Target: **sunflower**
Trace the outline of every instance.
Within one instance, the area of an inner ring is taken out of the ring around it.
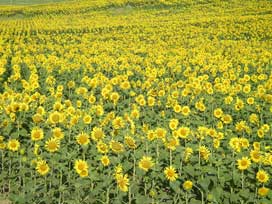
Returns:
[[[33,141],[37,141],[43,139],[44,135],[44,133],[42,129],[38,127],[34,127],[31,132],[31,138]]]
[[[45,175],[49,172],[50,168],[46,162],[45,160],[40,160],[38,161],[37,162],[36,167],[36,171],[40,174],[44,176]]]
[[[59,127],[55,128],[52,130],[53,134],[53,138],[54,136],[55,138],[60,140],[63,139],[64,135],[64,134],[61,129],[62,128],[57,128]]]
[[[149,96],[147,100],[148,102],[148,106],[152,107],[153,106],[155,105],[156,99],[154,97],[150,96]]]
[[[248,169],[251,164],[251,162],[249,158],[247,157],[242,157],[242,158],[237,160],[238,169],[243,171],[244,170]]]
[[[259,163],[261,161],[262,157],[261,152],[258,150],[251,150],[250,155],[252,161],[256,163]]]
[[[60,112],[56,111],[52,112],[49,116],[49,122],[52,124],[57,124],[63,122],[63,116]]]
[[[74,167],[76,171],[80,176],[80,177],[84,177],[88,176],[88,167],[89,169],[87,162],[83,160],[76,160],[74,166]]]
[[[118,92],[112,92],[110,96],[110,100],[113,101],[114,104],[117,104],[118,100],[119,100],[120,96]]]
[[[253,145],[254,150],[260,150],[261,144],[260,146],[260,142],[254,142]]]
[[[140,160],[138,164],[139,168],[145,171],[147,171],[153,167],[154,165],[154,164],[151,157],[145,156],[143,156],[141,160]]]
[[[96,146],[98,151],[99,152],[104,154],[108,152],[108,148],[107,144],[103,143],[105,142],[99,141]]]
[[[188,137],[190,133],[190,128],[186,127],[181,127],[177,129],[177,133],[179,137],[184,139]]]
[[[190,110],[189,106],[183,106],[181,110],[181,112],[184,116],[188,116],[190,114]]]
[[[263,170],[259,170],[256,175],[256,179],[261,183],[265,183],[269,180],[269,176],[267,172]]]
[[[90,124],[92,121],[92,117],[89,115],[85,115],[83,118],[84,125],[85,124]]]
[[[150,141],[154,140],[156,138],[156,134],[155,131],[151,130],[148,130],[147,135],[147,139]]]
[[[169,127],[172,131],[176,129],[177,129],[177,127],[179,123],[178,119],[171,119],[169,123]]]
[[[36,114],[32,116],[32,119],[34,123],[39,123],[43,121],[43,116],[41,114],[37,113]]]
[[[91,105],[92,104],[96,102],[96,97],[94,95],[90,95],[88,99],[88,101]]]
[[[182,107],[178,104],[176,104],[173,108],[175,113],[180,113],[182,109]]]
[[[136,108],[132,110],[130,116],[132,118],[138,119],[140,117],[140,113],[138,109],[139,108]]]
[[[124,127],[125,125],[125,123],[122,117],[116,117],[112,122],[113,128],[116,129],[120,129]]]
[[[131,86],[129,81],[124,81],[120,84],[120,88],[124,90],[130,89]]]
[[[137,146],[135,141],[134,138],[130,137],[131,136],[126,136],[125,139],[125,144],[131,149],[136,149]]]
[[[98,141],[103,139],[104,137],[105,136],[103,131],[102,128],[94,127],[91,133],[91,136],[94,141]]]
[[[204,146],[200,146],[199,149],[199,153],[201,158],[203,158],[206,162],[209,158],[210,154],[210,152],[208,148]]]
[[[114,172],[115,179],[117,179],[118,175],[122,174],[123,170],[123,168],[121,164],[119,164],[115,167]]]
[[[46,141],[45,146],[46,150],[52,153],[57,151],[59,148],[60,147],[60,143],[58,139],[56,138],[50,138],[50,139]]]
[[[223,123],[228,124],[230,124],[232,122],[232,118],[231,115],[227,114],[226,114],[222,116],[221,119],[223,122]]]
[[[6,144],[5,143],[1,143],[0,141],[0,150],[2,150],[6,148]]]
[[[164,139],[167,133],[167,131],[163,128],[157,128],[156,131],[156,137],[160,139]]]
[[[254,98],[253,97],[249,97],[248,99],[247,97],[247,102],[249,105],[253,105],[254,103]]]
[[[120,153],[124,151],[124,147],[123,144],[117,141],[112,140],[110,143],[110,147],[112,151],[116,153]]]
[[[184,182],[183,185],[184,190],[189,191],[192,189],[193,183],[192,181],[188,180]]]
[[[108,166],[110,164],[110,160],[109,160],[108,156],[104,155],[105,156],[102,156],[100,160],[103,166]]]
[[[20,142],[16,139],[12,139],[8,141],[7,146],[8,149],[15,152],[16,150],[17,152],[20,147]]]
[[[258,195],[264,197],[269,193],[269,188],[264,187],[260,187],[258,190]]]
[[[121,191],[126,192],[128,191],[129,181],[128,176],[127,174],[123,175],[122,174],[118,174],[116,177],[116,179],[118,186],[119,187]]]
[[[78,144],[82,145],[86,145],[90,143],[89,136],[89,135],[85,133],[80,133],[82,134],[77,135],[76,139]]]
[[[166,167],[164,171],[164,173],[166,177],[169,181],[174,181],[178,178],[178,174],[176,172],[175,168],[172,166],[168,166],[170,167]]]
[[[34,155],[38,156],[39,154],[39,149],[40,145],[36,143],[34,146]]]
[[[213,113],[216,118],[221,118],[223,114],[223,112],[221,108],[216,108]]]
[[[53,108],[55,111],[59,111],[63,109],[63,105],[58,101],[54,103]],[[62,89],[59,87],[58,87],[58,88]]]
[[[179,140],[178,138],[174,137],[170,138],[169,139],[165,144],[166,147],[171,150],[176,150],[176,148],[180,145]]]
[[[184,161],[187,162],[188,162],[188,161],[193,153],[193,149],[189,147],[187,147],[186,149],[185,147],[184,156]]]
[[[263,138],[265,134],[263,130],[262,129],[258,129],[257,132],[257,134],[259,138]]]

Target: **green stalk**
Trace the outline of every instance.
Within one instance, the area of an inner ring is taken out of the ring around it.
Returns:
[[[128,204],[131,204],[131,187],[129,185],[128,198]],[[107,202],[107,204],[108,204],[108,203]]]
[[[242,189],[244,189],[244,171],[242,171],[241,184],[242,182]]]
[[[133,181],[135,181],[136,177],[136,162],[135,153],[135,149],[133,152]]]
[[[1,151],[2,158],[1,161],[1,169],[2,171],[0,172],[4,172],[4,151]],[[3,190],[4,193],[4,188],[5,184],[4,186],[5,183],[3,178],[2,182],[2,186]]]
[[[201,194],[201,204],[205,204],[204,201],[204,194],[200,188],[196,185],[194,185],[199,191]]]
[[[147,188],[145,180],[144,182],[144,191],[145,197],[147,194]]]
[[[106,204],[109,204],[110,202],[109,192],[110,188],[107,188],[106,197]],[[130,187],[129,189],[129,194],[130,192]],[[128,195],[130,196],[130,194]],[[130,198],[131,197],[129,197],[129,198]]]
[[[156,163],[158,166],[159,154],[159,147],[158,142],[157,140],[156,149]]]
[[[9,178],[8,180],[8,193],[12,192],[11,191],[11,182]],[[9,161],[9,174],[7,175],[11,176],[11,158]]]
[[[172,150],[170,149],[169,153],[169,157],[170,161],[169,162],[171,167],[172,165]]]
[[[62,197],[62,193],[60,188],[62,185],[62,171],[60,171],[59,179],[60,177],[59,184],[59,202],[57,203],[61,204]]]

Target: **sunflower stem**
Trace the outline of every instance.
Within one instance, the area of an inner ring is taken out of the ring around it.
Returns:
[[[133,181],[135,181],[136,177],[136,161],[135,154],[135,150],[134,148],[133,155]]]
[[[8,193],[12,192],[11,191],[11,182],[9,178],[8,183]],[[11,158],[9,161],[9,174],[7,175],[11,176]]]
[[[144,184],[144,193],[146,197],[147,191],[147,186],[145,181]]]
[[[60,177],[59,184],[59,204],[61,204],[62,196],[61,190],[62,182],[62,171],[60,171],[59,179]]]
[[[131,204],[131,187],[129,186],[128,199],[128,204]]]
[[[242,189],[244,189],[244,171],[242,171],[241,184],[242,182]]]
[[[159,146],[157,141],[156,148],[156,163],[158,166],[159,153]]]

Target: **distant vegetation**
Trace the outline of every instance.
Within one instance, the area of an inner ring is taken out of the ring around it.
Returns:
[[[38,4],[57,3],[55,2],[70,1],[68,0],[1,0],[0,2],[0,6],[1,4],[4,5],[23,5]]]

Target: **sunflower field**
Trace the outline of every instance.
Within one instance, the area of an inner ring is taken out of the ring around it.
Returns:
[[[272,204],[272,1],[265,0],[72,0],[59,2],[50,1],[46,4],[14,5],[0,5],[0,201],[18,204],[213,204]]]

